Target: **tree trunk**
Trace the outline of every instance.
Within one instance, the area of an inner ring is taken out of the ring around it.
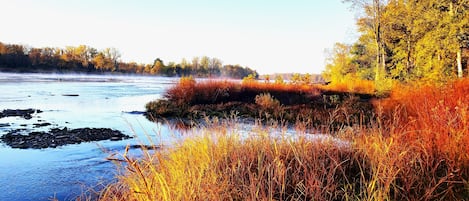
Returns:
[[[381,57],[381,72],[385,74],[386,74],[386,53],[385,48],[383,43],[381,43],[381,52],[382,50]],[[384,75],[383,76],[384,78]]]
[[[408,36],[407,41],[407,51],[406,66],[406,70],[408,74],[410,72],[411,64],[411,47],[410,36]]]
[[[376,41],[376,52],[377,50],[376,57],[376,64],[375,81],[381,80],[380,79],[380,64],[381,66],[380,59],[380,46],[378,41]]]
[[[373,0],[374,18],[374,24],[376,40],[376,46],[377,50],[376,54],[376,70],[375,81],[378,81],[382,79],[383,75],[380,75],[385,72],[384,71],[385,67],[385,62],[384,57],[385,59],[384,45],[382,40],[381,23],[381,8],[380,1],[378,0]]]
[[[462,48],[459,48],[457,52],[457,65],[458,77],[461,78],[463,77],[462,60]]]

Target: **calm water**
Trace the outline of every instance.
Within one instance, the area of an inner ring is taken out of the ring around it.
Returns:
[[[142,115],[129,113],[133,111],[144,111],[144,105],[149,101],[160,98],[165,89],[175,83],[177,79],[150,77],[111,76],[55,75],[21,74],[0,74],[0,110],[7,109],[23,109],[32,108],[39,109],[44,112],[36,114],[29,121],[18,117],[0,118],[0,124],[7,123],[11,126],[0,127],[0,136],[12,129],[23,128],[38,130],[47,130],[52,127],[66,127],[71,128],[94,127],[113,128],[121,131],[129,135],[136,135],[137,139],[132,139],[120,141],[103,141],[64,146],[54,149],[50,148],[37,150],[31,149],[23,150],[11,148],[0,142],[0,200],[4,201],[15,200],[47,200],[53,196],[61,200],[71,199],[94,186],[112,181],[116,173],[115,165],[104,159],[110,154],[102,149],[112,152],[122,152],[127,144],[138,144],[146,141],[148,135],[157,143],[165,144],[174,139],[174,132],[164,125],[152,123]],[[33,128],[32,124],[48,122],[53,126],[41,128]],[[70,97],[63,94],[78,94],[79,96]]]

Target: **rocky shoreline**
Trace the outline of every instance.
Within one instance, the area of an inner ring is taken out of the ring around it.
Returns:
[[[105,140],[111,140],[115,141],[120,140],[131,138],[130,136],[124,134],[117,130],[113,130],[108,128],[87,128],[69,129],[66,127],[61,129],[59,128],[53,128],[46,132],[31,132],[27,135],[20,134],[23,130],[19,129],[13,130],[4,135],[0,137],[0,139],[9,146],[13,148],[26,149],[30,148],[35,149],[50,148],[54,148],[65,145],[70,144],[78,144],[84,142],[98,141]]]

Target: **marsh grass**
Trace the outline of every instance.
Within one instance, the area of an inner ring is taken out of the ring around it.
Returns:
[[[256,130],[255,135],[243,136],[236,133],[223,129],[206,131],[198,137],[187,139],[170,149],[152,154],[144,154],[144,158],[134,158],[124,155],[126,171],[119,179],[119,183],[111,185],[102,195],[102,200],[268,200],[343,200],[346,196],[357,194],[363,186],[359,186],[364,178],[361,171],[367,169],[364,158],[348,147],[336,143],[332,140],[315,141],[302,137],[293,140],[288,137],[271,136],[261,130]]]
[[[389,97],[373,101],[374,107],[373,116],[368,123],[323,130],[329,132],[333,139],[339,139],[349,143],[341,144],[334,140],[313,140],[306,134],[298,134],[295,139],[282,134],[272,134],[270,127],[260,127],[251,131],[248,135],[239,133],[226,123],[200,132],[196,136],[188,138],[170,148],[151,153],[145,150],[142,158],[136,158],[123,154],[125,170],[118,178],[118,182],[109,186],[101,194],[100,200],[469,200],[469,79],[450,82],[445,85],[436,85],[402,86],[394,89]],[[323,114],[333,121],[338,118],[350,118],[347,112],[338,107],[333,109],[336,113]],[[266,102],[272,103],[271,97],[265,96]]]
[[[187,119],[197,121],[207,116],[227,117],[234,111],[241,117],[261,119],[266,122],[271,121],[279,121],[291,125],[300,124],[309,128],[328,127],[339,128],[343,126],[368,122],[374,109],[370,101],[374,98],[372,92],[373,88],[370,82],[362,81],[348,88],[341,85],[327,86],[308,84],[267,83],[254,80],[239,82],[212,80],[198,82],[190,78],[182,78],[179,83],[169,89],[165,94],[163,99],[150,102],[146,106],[148,118],[152,120],[171,118]],[[357,90],[356,93],[350,90]]]

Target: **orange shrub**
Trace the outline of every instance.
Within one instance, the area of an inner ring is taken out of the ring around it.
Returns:
[[[180,79],[180,81],[176,85],[168,89],[164,96],[166,98],[172,101],[174,101],[178,105],[189,104],[192,100],[195,93],[194,88],[196,84],[196,81],[191,77],[184,77]]]
[[[179,104],[183,104],[183,103],[191,105],[200,104],[210,104],[223,103],[233,101],[253,103],[256,96],[262,93],[269,93],[277,99],[283,104],[295,104],[299,101],[303,103],[320,94],[320,90],[316,87],[311,85],[285,84],[267,83],[252,81],[247,81],[242,83],[231,81],[212,80],[197,82],[191,78],[182,78],[178,83],[167,91],[165,96],[166,98]]]

